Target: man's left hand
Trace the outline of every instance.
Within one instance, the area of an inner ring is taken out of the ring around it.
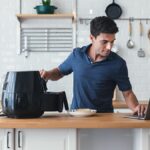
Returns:
[[[138,104],[135,108],[135,111],[134,109],[133,114],[138,114],[138,116],[144,116],[142,115],[146,114],[147,106],[142,104]]]

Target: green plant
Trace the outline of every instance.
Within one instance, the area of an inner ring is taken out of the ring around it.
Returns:
[[[42,0],[42,4],[46,6],[50,6],[51,2],[51,0]]]

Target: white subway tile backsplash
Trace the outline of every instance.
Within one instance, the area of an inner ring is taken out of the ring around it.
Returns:
[[[1,66],[0,79],[0,87],[1,87],[6,71],[15,70],[32,70],[51,69],[54,67],[56,67],[67,58],[70,53],[72,49],[68,52],[58,52],[30,53],[29,57],[25,58],[25,54],[17,55],[17,46],[18,41],[17,36],[18,21],[15,16],[18,12],[18,1],[14,1],[10,2],[10,0],[5,0],[0,3],[4,5],[0,10],[0,16],[1,20],[0,29],[1,36],[0,41],[0,62]],[[120,51],[117,53],[121,56],[126,60],[129,71],[129,76],[135,93],[139,100],[147,100],[150,96],[150,59],[150,41],[147,37],[147,33],[150,28],[150,22],[146,23],[145,21],[142,22],[144,27],[144,33],[142,43],[142,47],[146,53],[146,57],[140,58],[136,55],[140,47],[139,28],[139,22],[135,20],[132,24],[133,28],[132,40],[133,39],[135,43],[135,49],[129,49],[126,47],[126,43],[129,38],[128,31],[128,21],[122,21],[116,20],[117,23],[120,29],[118,34],[117,34],[115,43],[118,47]],[[94,17],[100,15],[105,15],[104,11],[107,5],[112,2],[105,0],[107,1],[101,0],[102,1],[94,0],[90,0],[86,1],[86,6],[84,0],[78,0],[78,7],[77,9],[78,13],[78,17]],[[145,0],[137,2],[136,0],[128,1],[119,1],[119,4],[124,8],[123,13],[121,17],[149,17],[149,13],[150,5],[148,5],[149,2]],[[70,104],[72,95],[72,88],[73,84],[72,75],[65,77],[61,80],[53,82],[51,81],[48,82],[48,87],[49,91],[56,91],[65,90]],[[77,46],[82,46],[90,43],[89,34],[89,24],[81,24],[78,20],[77,25]],[[56,0],[52,3],[58,7],[57,12],[72,12],[72,1],[64,0]],[[22,13],[36,13],[33,7],[41,2],[41,0],[27,0],[22,2]],[[117,92],[117,99],[123,99],[121,92]],[[130,6],[134,3],[134,8]],[[7,8],[10,11],[6,11]],[[0,90],[0,96],[1,94],[1,88]],[[92,5],[97,4],[99,5]]]

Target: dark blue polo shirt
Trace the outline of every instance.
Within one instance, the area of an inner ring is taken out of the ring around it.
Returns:
[[[73,51],[69,56],[59,67],[60,70],[63,75],[67,75],[73,72],[73,85],[74,83],[73,90],[73,98],[71,106],[71,109],[84,108],[96,109],[99,112],[113,112],[112,100],[115,87],[116,87],[117,84],[119,88],[121,91],[131,90],[131,85],[128,77],[128,73],[126,63],[122,58],[112,51],[109,56],[104,60],[99,62],[93,63],[91,61],[87,54],[87,49],[88,49],[90,45],[81,48],[77,48],[73,50]]]

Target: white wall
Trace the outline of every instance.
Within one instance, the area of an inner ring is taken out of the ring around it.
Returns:
[[[29,57],[25,58],[24,54],[19,55],[17,54],[18,40],[17,36],[18,26],[18,21],[15,15],[19,12],[19,0],[15,1],[13,0],[6,0],[1,2],[0,16],[1,20],[0,29],[0,59],[0,88],[2,85],[3,81],[6,71],[15,70],[39,70],[43,68],[48,69],[55,67],[61,63],[69,54],[69,52],[62,52],[56,53],[52,52],[44,53],[30,53]],[[120,49],[119,53],[127,62],[129,70],[129,74],[133,89],[139,100],[147,100],[150,96],[150,70],[149,72],[150,64],[150,42],[147,37],[147,32],[150,27],[150,21],[146,24],[145,20],[142,22],[144,26],[144,36],[142,46],[146,53],[146,58],[141,58],[137,57],[137,51],[140,47],[139,43],[139,33],[138,28],[139,22],[134,20],[133,25],[133,39],[136,45],[135,48],[131,50],[126,48],[126,43],[128,39],[128,21],[116,21],[120,27],[120,31],[117,36],[116,44]],[[122,1],[116,0],[115,2],[119,4],[123,8],[123,13],[121,17],[139,17],[144,18],[149,17],[150,1],[146,0],[141,1],[131,0],[133,1],[127,0]],[[104,11],[108,4],[113,2],[110,0],[78,0],[77,6],[78,18],[83,17],[89,17],[90,9],[92,9],[94,14],[90,15],[92,17],[99,15],[105,15]],[[67,94],[68,100],[71,101],[72,93],[72,75],[56,82],[51,81],[48,83],[49,91],[55,91],[66,90]],[[81,46],[90,42],[88,38],[89,34],[89,25],[81,24],[78,20],[77,42],[77,46]],[[72,0],[52,0],[53,4],[59,8],[56,12],[72,12]],[[36,13],[33,7],[39,3],[40,3],[40,0],[22,0],[21,9],[21,13]],[[119,92],[117,97],[122,99],[122,98]],[[0,89],[0,95],[1,93],[1,88]]]
[[[69,54],[69,52],[55,52],[57,53],[52,52],[34,53],[30,53],[28,58],[25,58],[25,54],[23,53],[20,55],[17,54],[19,43],[18,38],[19,22],[17,19],[16,14],[18,14],[20,10],[19,8],[20,4],[19,5],[19,0],[15,1],[5,0],[7,1],[2,1],[1,5],[3,6],[0,10],[0,16],[1,20],[0,29],[1,36],[0,41],[0,65],[1,63],[0,70],[1,68],[0,75],[0,94],[1,96],[2,85],[5,75],[7,71],[16,70],[41,70],[42,68],[46,69],[50,69],[59,65]],[[53,81],[54,82],[49,81],[48,84],[49,91],[60,91],[65,90],[67,94],[68,100],[71,101],[72,95],[72,75],[66,77],[59,81],[55,82]],[[22,0],[21,7],[21,11],[23,14],[26,13],[36,13],[33,7],[38,4],[36,0],[30,1],[32,0]],[[72,3],[73,2],[64,0],[58,1],[60,0],[55,0],[55,4],[59,9],[55,12],[72,12]]]

